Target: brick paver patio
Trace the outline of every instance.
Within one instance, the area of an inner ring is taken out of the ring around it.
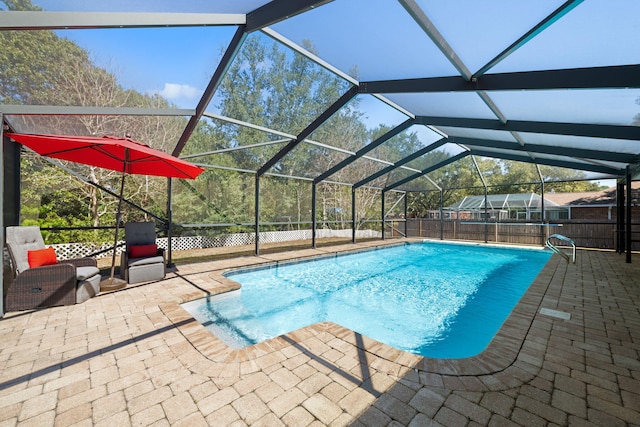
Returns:
[[[123,290],[97,296],[83,304],[28,312],[8,313],[0,323],[0,426],[136,425],[233,426],[253,425],[274,426],[340,425],[367,426],[563,425],[612,426],[640,425],[640,258],[627,265],[623,256],[609,252],[579,251],[575,266],[554,255],[487,349],[481,355],[468,359],[427,359],[396,350],[329,322],[315,325],[243,350],[231,350],[216,339],[178,305],[182,302],[231,288],[235,285],[220,276],[228,268],[351,249],[353,244],[337,248],[291,252],[180,266],[161,282],[129,286]],[[570,319],[563,319],[542,308],[570,314]],[[355,244],[359,248],[379,243]]]

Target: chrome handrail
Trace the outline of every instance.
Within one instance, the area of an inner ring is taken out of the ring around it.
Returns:
[[[572,245],[572,254],[571,258],[573,263],[575,264],[576,254],[576,246],[573,240],[565,236],[558,234],[553,234],[548,237],[546,241],[546,245],[551,251],[560,255],[564,258],[568,263],[570,259],[569,255],[561,251],[558,247],[551,243],[551,239],[553,238],[567,242]]]

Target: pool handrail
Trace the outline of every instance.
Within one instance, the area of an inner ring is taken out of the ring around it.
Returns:
[[[569,263],[570,258],[569,255],[561,251],[558,247],[551,243],[551,239],[554,238],[563,241],[568,242],[572,247],[572,253],[571,260],[575,265],[576,253],[576,247],[575,242],[571,239],[563,235],[559,234],[553,234],[548,237],[546,241],[546,245],[551,251],[560,255]]]

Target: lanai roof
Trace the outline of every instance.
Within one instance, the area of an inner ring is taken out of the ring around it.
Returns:
[[[266,37],[302,55],[345,81],[346,92],[305,129],[257,129],[282,138],[282,149],[256,169],[259,175],[267,172],[298,145],[311,144],[341,150],[331,141],[312,141],[309,136],[341,108],[357,97],[365,115],[382,117],[393,130],[353,152],[346,152],[342,161],[324,173],[311,177],[316,183],[328,179],[342,167],[356,166],[372,155],[381,164],[376,173],[353,185],[362,186],[380,177],[402,171],[384,184],[386,189],[409,189],[425,174],[471,154],[585,171],[595,179],[624,177],[628,166],[635,175],[640,152],[640,105],[640,33],[637,22],[640,3],[634,0],[575,0],[515,1],[511,0],[430,2],[423,0],[255,0],[185,1],[151,0],[104,2],[33,0],[42,12],[0,11],[0,31],[54,30],[65,37],[79,31],[95,32],[96,41],[126,33],[122,48],[130,57],[147,48],[136,41],[136,36],[146,32],[169,37],[174,27],[201,31],[197,44],[178,43],[164,50],[157,63],[149,64],[149,73],[166,61],[183,61],[190,64],[197,58],[219,57],[214,66],[203,66],[201,74],[213,77],[202,82],[201,95],[184,108],[141,109],[104,105],[0,105],[0,111],[9,127],[15,127],[21,115],[60,114],[187,116],[189,121],[172,154],[181,155],[197,122],[205,117],[251,127],[236,117],[220,117],[211,101],[228,67],[249,37]],[[375,149],[405,129],[419,129],[423,147],[408,158],[376,158]],[[422,154],[443,147],[452,157],[426,168],[413,166]],[[208,31],[224,31],[226,40],[223,54],[207,43]],[[302,47],[311,39],[317,51],[313,53]],[[46,129],[18,129],[14,131],[46,133]],[[349,71],[357,68],[357,80]]]
[[[543,203],[540,195],[532,193],[526,194],[494,194],[485,196],[481,195],[470,196],[466,196],[456,203],[446,208],[453,210],[467,210],[484,209],[486,199],[486,205],[488,209],[498,210],[519,209],[538,209],[542,207]],[[545,195],[545,209],[560,206],[552,200],[548,200]]]

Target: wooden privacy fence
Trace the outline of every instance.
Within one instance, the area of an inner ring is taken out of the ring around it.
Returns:
[[[522,222],[479,222],[455,220],[447,220],[443,221],[430,219],[407,219],[407,231],[408,237],[422,237],[434,239],[484,241],[499,243],[530,245],[543,245],[549,235],[557,233],[571,238],[578,247],[605,249],[615,249],[616,240],[615,236],[616,223],[607,221],[601,222],[581,222],[562,220],[553,222],[542,225],[538,223]],[[632,250],[640,250],[640,245],[637,241],[632,244]]]
[[[437,219],[408,219],[406,223],[407,229],[407,237],[420,237],[433,239],[462,240],[486,242],[542,246],[549,235],[556,233],[570,237],[578,247],[605,249],[615,249],[615,222],[593,222],[559,221],[544,225],[522,222],[491,222],[487,223],[476,221],[449,220],[441,221]],[[202,235],[173,237],[172,244],[173,250],[183,250],[225,246],[248,245],[255,243],[255,233],[222,233],[213,237]],[[112,247],[112,243],[93,244],[82,243],[53,244],[60,260],[91,255],[100,250]],[[304,230],[266,231],[260,233],[260,242],[265,243],[310,240],[312,233],[310,229]],[[404,237],[405,221],[401,220],[387,220],[385,229],[386,237]],[[316,238],[352,238],[352,229],[333,230],[327,229],[316,229]],[[381,233],[376,230],[366,229],[356,231],[356,238],[381,238]],[[167,248],[166,238],[157,238],[158,247]],[[632,250],[640,250],[640,241],[632,243]],[[636,224],[634,237],[640,236],[640,224]],[[110,257],[112,252],[106,251],[97,257]],[[119,253],[123,248],[117,248]]]

